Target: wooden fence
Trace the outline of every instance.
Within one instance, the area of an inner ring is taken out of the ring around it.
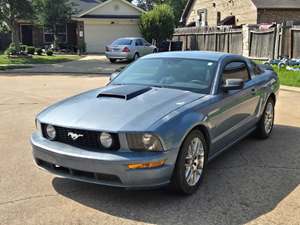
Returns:
[[[290,48],[291,50],[290,55],[295,58],[300,58],[300,28],[292,28],[291,31],[290,35],[291,39],[290,41],[291,43],[291,48]]]
[[[281,56],[288,56],[291,58],[300,58],[300,27],[290,26],[278,25],[266,30],[261,30],[259,25],[254,25],[250,26],[246,26],[246,29],[231,29],[227,28],[222,30],[217,28],[180,28],[176,30],[173,36],[173,41],[182,41],[182,50],[197,50],[216,51],[241,54],[247,57],[258,59],[271,59],[278,58]]]
[[[177,29],[173,37],[173,41],[180,41],[183,43],[182,48],[184,50],[193,50],[214,51],[218,51],[231,53],[242,54],[243,38],[242,30],[222,30],[210,29],[206,30],[197,28],[180,28],[182,29]]]

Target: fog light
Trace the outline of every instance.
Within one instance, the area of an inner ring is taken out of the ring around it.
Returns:
[[[139,164],[129,164],[128,167],[130,169],[140,169],[151,168],[155,168],[163,166],[165,164],[166,160],[162,160],[160,161],[154,162],[150,162]]]
[[[106,148],[111,148],[113,143],[113,141],[112,136],[108,133],[104,132],[102,133],[101,133],[100,137],[100,141],[102,145]]]
[[[49,125],[47,125],[46,128],[46,134],[49,140],[54,140],[56,137],[56,131],[54,127],[55,126]]]

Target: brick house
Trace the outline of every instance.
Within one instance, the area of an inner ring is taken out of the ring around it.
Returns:
[[[182,15],[181,21],[184,26],[206,26],[229,25],[257,24],[268,23],[266,24],[277,23],[281,23],[289,21],[300,21],[300,0],[188,0],[187,4]]]
[[[109,44],[114,40],[121,37],[134,36],[141,36],[138,27],[139,18],[143,10],[125,0],[109,0],[105,1],[99,0],[70,0],[75,3],[77,10],[77,14],[73,16],[71,21],[67,24],[63,24],[57,27],[59,34],[59,40],[61,48],[65,49],[76,50],[77,47],[80,40],[85,41],[87,52],[92,53],[101,53],[105,51],[105,46]],[[50,29],[34,25],[29,21],[19,21],[17,30],[22,44],[38,47],[43,47],[52,44],[54,39],[54,36]]]

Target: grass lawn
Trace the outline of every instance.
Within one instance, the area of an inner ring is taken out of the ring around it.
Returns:
[[[280,79],[280,83],[283,85],[298,87],[300,87],[300,71],[289,71],[284,68],[280,69],[276,66],[274,66],[274,70],[278,73]]]
[[[287,68],[281,68],[281,70],[278,66],[274,65],[273,66],[274,70],[278,75],[280,79],[280,83],[283,85],[296,87],[300,87],[300,71],[289,71],[285,69]],[[255,62],[259,64],[263,64],[265,62],[263,61],[255,60]]]
[[[66,62],[77,60],[81,58],[80,56],[74,55],[65,55],[45,56],[38,56],[36,55],[31,58],[23,58],[11,59],[9,58],[5,55],[1,54],[0,57],[0,65],[3,64],[8,64],[12,65],[19,64],[52,64]]]

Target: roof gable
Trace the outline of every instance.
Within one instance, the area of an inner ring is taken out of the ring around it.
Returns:
[[[300,9],[300,0],[249,0],[252,1],[256,8],[261,9]],[[187,16],[188,18],[189,13],[192,8],[194,4],[197,0],[188,0],[182,15],[181,18],[181,22],[185,23]]]
[[[80,15],[79,16],[81,17],[94,15],[92,16],[103,15],[109,15],[128,16],[134,16],[132,15],[138,16],[145,11],[143,11],[143,10],[125,0],[108,0],[86,11]]]

